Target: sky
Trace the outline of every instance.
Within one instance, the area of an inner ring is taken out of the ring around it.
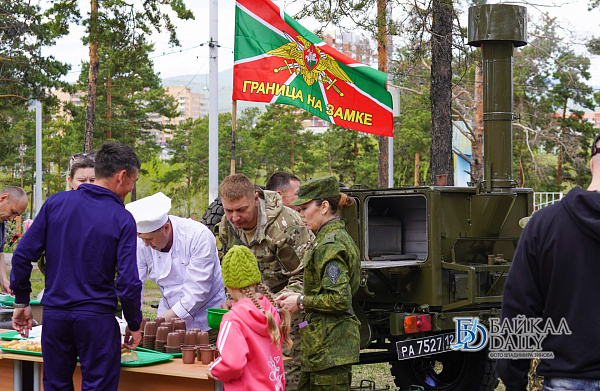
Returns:
[[[167,33],[153,34],[150,39],[155,45],[155,53],[151,56],[156,70],[164,78],[183,75],[200,75],[209,73],[207,42],[209,38],[209,1],[203,0],[186,0],[197,19],[190,21],[176,21],[181,47],[169,47]],[[590,36],[600,31],[600,10],[587,11],[587,0],[537,0],[538,5],[527,5],[528,14],[535,17],[542,12],[548,12],[551,16],[556,17],[561,26],[576,31],[581,37]],[[218,41],[220,46],[218,55],[219,69],[224,70],[233,67],[234,14],[235,0],[218,0]],[[60,60],[72,64],[72,69],[66,78],[71,83],[77,79],[81,68],[81,60],[89,57],[88,48],[83,46],[81,38],[84,32],[81,26],[73,26],[71,33],[59,41],[57,45],[46,50]],[[600,88],[600,57],[594,57],[592,61],[592,77],[590,84]],[[288,0],[275,0],[274,2],[291,16],[298,9],[298,1]],[[317,27],[314,21],[303,22],[307,28],[312,29]],[[583,53],[585,49],[583,45],[574,43],[576,49]],[[502,3],[502,1],[488,0],[488,4]],[[521,1],[512,1],[511,4],[526,5]],[[89,6],[89,2],[82,1],[81,6]],[[83,15],[90,10],[82,9]]]

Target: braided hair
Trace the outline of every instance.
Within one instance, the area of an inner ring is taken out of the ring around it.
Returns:
[[[289,334],[291,326],[290,313],[285,309],[282,308],[277,310],[280,314],[281,320],[281,327],[277,327],[275,319],[272,313],[268,311],[264,311],[267,319],[267,327],[273,343],[277,345],[280,343],[282,338],[288,349],[292,346],[292,341],[290,338]],[[240,289],[240,291],[247,297],[251,299],[254,304],[259,310],[263,310],[255,294],[256,290],[256,286],[248,286]],[[267,286],[260,282],[257,286],[259,291],[269,300],[274,307],[276,307],[274,296]]]

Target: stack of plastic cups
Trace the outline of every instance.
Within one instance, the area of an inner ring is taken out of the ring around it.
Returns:
[[[211,362],[215,359],[215,352],[216,348],[212,345],[209,344],[209,336],[207,332],[198,332],[197,344],[196,348],[197,352],[198,361],[205,365],[209,364]]]
[[[173,331],[182,330],[186,330],[186,324],[184,320],[176,319],[178,320],[172,320],[173,326]]]
[[[148,317],[143,317],[141,322],[140,325],[140,330],[143,336],[145,329],[145,324],[151,319]]]
[[[167,337],[169,332],[169,328],[161,326],[157,328],[155,344],[153,349],[156,351],[164,353],[165,351],[165,346],[167,342]]]
[[[177,330],[177,332],[179,335],[179,345],[180,347],[184,345],[185,341],[186,330]]]
[[[142,341],[142,347],[148,349],[154,349],[155,342],[158,325],[156,322],[150,321],[146,321],[144,329],[144,335]]]
[[[177,332],[170,332],[167,336],[167,343],[165,346],[165,352],[171,354],[181,353],[181,346],[179,342],[179,333]]]
[[[197,336],[197,332],[191,330],[186,332],[183,346],[181,347],[182,353],[182,359],[184,364],[193,364],[195,360],[196,346]]]

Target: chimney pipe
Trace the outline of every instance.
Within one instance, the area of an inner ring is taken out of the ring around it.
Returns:
[[[470,7],[468,23],[468,44],[472,46],[481,47],[483,56],[483,96],[484,140],[484,189],[489,192],[513,188],[517,185],[513,180],[512,165],[512,122],[514,118],[513,107],[513,48],[527,45],[527,25],[526,8],[521,6],[502,4],[485,5]]]

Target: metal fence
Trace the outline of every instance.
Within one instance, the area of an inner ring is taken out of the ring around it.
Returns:
[[[534,192],[534,212],[544,207],[555,203],[561,200],[563,196],[563,192]]]

